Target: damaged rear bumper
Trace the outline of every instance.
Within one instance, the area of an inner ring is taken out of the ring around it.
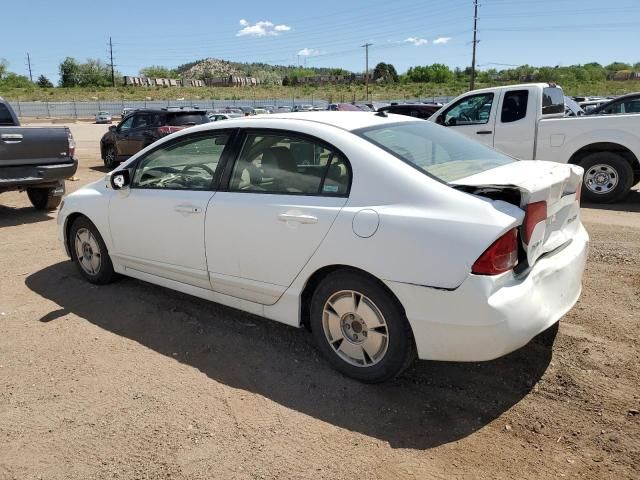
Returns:
[[[534,337],[551,326],[573,307],[581,294],[582,278],[587,258],[589,238],[586,231],[581,224],[576,234],[566,247],[539,259],[526,275],[518,276],[511,272],[496,276],[482,276],[470,274],[459,288],[449,291],[395,282],[385,282],[396,295],[404,307],[415,338],[419,359],[457,361],[486,361],[505,355],[525,345]]]

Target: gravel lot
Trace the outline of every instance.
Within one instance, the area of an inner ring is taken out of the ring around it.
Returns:
[[[583,219],[593,240],[581,301],[562,321],[553,348],[538,338],[514,354],[492,362],[472,364],[420,362],[395,381],[380,385],[364,385],[339,376],[319,356],[308,333],[128,278],[100,288],[83,281],[56,242],[55,215],[35,212],[24,194],[11,193],[0,196],[0,479],[205,478],[261,479],[376,478],[559,478],[640,479],[640,342],[640,192],[635,191],[626,203],[602,209],[583,208]],[[107,126],[72,124],[81,164],[76,181],[66,183],[71,191],[103,175],[97,142]]]

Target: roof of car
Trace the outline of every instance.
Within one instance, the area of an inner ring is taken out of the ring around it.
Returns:
[[[343,112],[339,111],[319,111],[317,112],[302,112],[278,113],[252,118],[263,120],[295,120],[307,122],[315,122],[333,126],[350,131],[368,127],[400,122],[421,121],[409,116],[390,114],[384,117],[377,115],[374,112],[354,111]],[[229,122],[243,122],[238,124],[246,127],[246,122],[252,120],[248,119],[241,119],[235,120],[231,119]],[[226,125],[233,125],[230,123],[226,123]]]

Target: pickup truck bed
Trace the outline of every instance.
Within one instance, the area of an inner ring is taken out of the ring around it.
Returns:
[[[33,205],[38,209],[54,209],[58,206],[65,191],[64,180],[74,175],[78,164],[74,157],[75,145],[70,130],[66,127],[25,127],[20,125],[10,106],[0,98],[0,193],[13,190],[26,191]]]

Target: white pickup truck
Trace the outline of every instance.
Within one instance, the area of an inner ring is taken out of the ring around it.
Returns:
[[[621,200],[640,179],[640,114],[607,116],[565,117],[564,93],[560,87],[545,83],[536,83],[498,87],[471,91],[460,96],[434,113],[428,120],[446,126],[519,159],[539,159],[580,165],[585,169],[582,196],[588,201],[607,203]]]

